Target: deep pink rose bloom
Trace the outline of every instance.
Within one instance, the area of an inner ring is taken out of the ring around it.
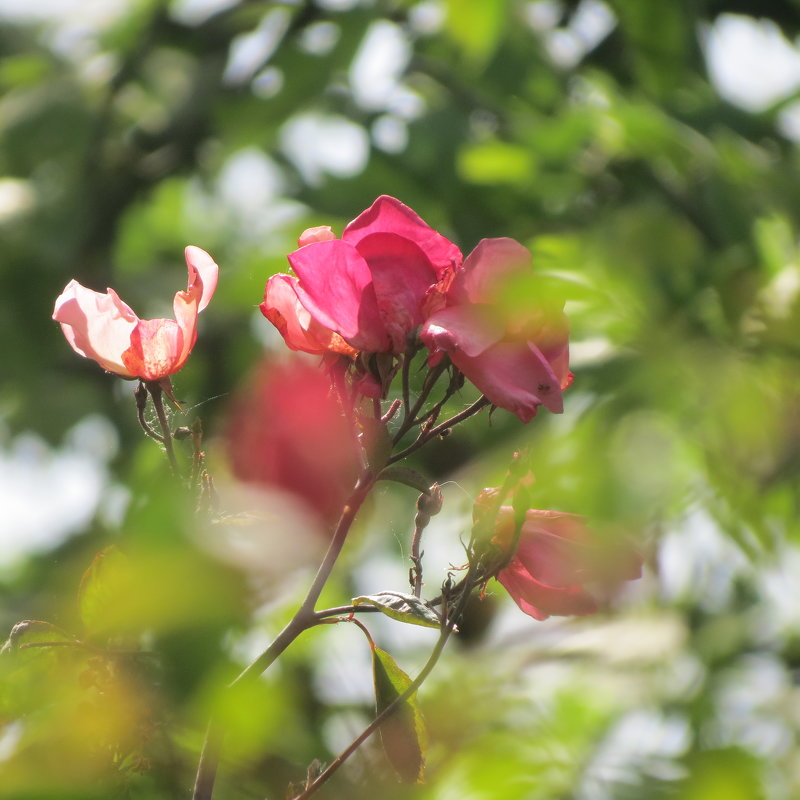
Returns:
[[[324,520],[329,521],[338,517],[355,480],[358,470],[356,446],[351,428],[331,390],[330,380],[320,368],[296,359],[289,362],[266,364],[233,403],[227,427],[227,445],[233,472],[240,480],[283,490],[302,500]]]
[[[615,539],[603,541],[587,527],[582,516],[565,512],[528,509],[522,524],[516,552],[506,566],[498,573],[497,578],[522,610],[540,621],[551,616],[585,615],[597,611],[597,598],[586,588],[605,594],[618,587],[621,582],[641,577],[641,558],[628,543]],[[510,547],[514,537],[514,509],[510,506],[501,506],[495,524],[493,541],[502,548]],[[489,503],[496,490],[484,490],[476,504],[476,514],[482,504]]]
[[[216,288],[218,276],[218,266],[208,254],[198,247],[188,246],[184,251],[189,274],[187,290],[176,292],[173,303],[175,319],[140,319],[110,287],[105,295],[91,290],[72,279],[55,303],[53,319],[60,323],[67,341],[78,354],[94,360],[106,370],[124,377],[156,381],[175,373],[183,367],[197,339],[197,316],[208,304]]]
[[[540,404],[557,414],[563,410],[562,391],[571,383],[568,361],[568,325],[562,309],[533,307],[521,317],[512,320],[503,314],[501,299],[505,281],[531,269],[531,256],[526,248],[510,238],[482,239],[445,289],[441,308],[434,311],[422,327],[421,338],[430,349],[433,363],[446,352],[454,364],[494,405],[513,412],[525,423],[531,420]]]
[[[461,265],[461,253],[453,243],[427,225],[415,212],[393,197],[382,196],[347,226],[339,240],[327,226],[309,229],[299,238],[300,248],[287,256],[295,275],[279,274],[268,279],[261,311],[279,330],[290,348],[312,353],[341,352],[334,334],[355,351],[399,353],[405,351],[407,336],[425,321],[426,299],[447,272]]]

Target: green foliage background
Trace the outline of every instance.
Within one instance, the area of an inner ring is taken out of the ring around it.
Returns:
[[[210,251],[221,266],[220,283],[189,364],[175,380],[178,395],[212,434],[220,429],[228,397],[262,355],[265,323],[257,311],[267,275],[280,270],[301,229],[321,223],[340,227],[383,193],[395,195],[468,251],[484,236],[513,236],[533,251],[538,276],[508,299],[525,305],[551,293],[565,297],[573,331],[575,380],[562,418],[543,414],[526,428],[502,412],[475,419],[415,462],[434,479],[456,479],[438,535],[457,564],[458,534],[469,526],[466,496],[498,482],[513,450],[526,447],[537,478],[536,505],[585,513],[596,527],[634,534],[646,555],[646,577],[623,594],[613,615],[540,624],[521,616],[497,593],[475,608],[460,638],[419,695],[431,739],[425,786],[398,786],[373,742],[320,796],[487,800],[789,798],[800,796],[798,479],[800,475],[798,233],[800,222],[800,152],[777,125],[787,100],[751,114],[722,100],[710,82],[700,41],[704,28],[728,12],[770,19],[791,40],[800,34],[797,0],[607,0],[614,26],[603,40],[566,66],[554,62],[547,43],[569,26],[579,4],[483,0],[310,3],[243,0],[200,21],[188,21],[167,1],[138,0],[70,51],[48,21],[0,26],[0,195],[14,199],[0,214],[1,445],[8,456],[31,430],[57,449],[87,414],[107,417],[120,437],[107,480],[130,493],[124,514],[98,514],[58,548],[15,560],[0,575],[0,627],[42,618],[95,644],[96,653],[59,646],[0,654],[0,798],[187,797],[206,718],[216,708],[230,732],[219,797],[281,797],[314,758],[329,760],[370,719],[369,697],[353,688],[370,667],[358,631],[324,630],[306,635],[247,697],[227,704],[221,688],[285,620],[304,591],[315,556],[290,558],[281,540],[272,565],[254,574],[220,560],[196,534],[191,508],[173,495],[159,451],[138,429],[129,385],[74,355],[50,318],[54,299],[72,276],[98,291],[112,285],[141,316],[160,316],[183,281],[182,248],[190,242]],[[412,497],[400,490],[380,494],[365,514],[328,597],[334,606],[359,593],[402,587]],[[410,45],[401,98],[366,106],[352,90],[354,58],[375,26],[396,26]],[[337,141],[329,123],[347,124],[367,147],[364,169],[304,171],[289,156],[294,119],[317,125],[310,154]],[[274,196],[238,199],[220,178],[243,155],[275,177]],[[377,635],[412,676],[431,640],[390,628]],[[230,51],[258,29],[274,31],[272,48],[238,74],[230,66]],[[113,549],[93,564],[105,577],[78,596],[83,571],[108,544],[122,545],[130,560],[120,567]],[[388,552],[401,585],[372,585]],[[52,488],[42,471],[35,502],[46,504]],[[120,652],[142,647],[157,656],[104,653],[110,643]],[[380,131],[400,132],[400,146],[385,145]],[[541,11],[556,12],[548,26],[529,23]]]

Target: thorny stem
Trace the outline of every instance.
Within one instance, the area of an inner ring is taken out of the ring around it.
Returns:
[[[375,482],[375,476],[365,468],[358,479],[340,517],[327,552],[303,602],[293,617],[265,651],[258,656],[230,685],[231,691],[259,677],[289,646],[301,633],[319,623],[322,617],[315,613],[314,608],[339,555],[357,513]],[[222,747],[222,732],[213,718],[208,727],[198,767],[192,800],[211,800]]]
[[[416,523],[412,541],[410,559],[413,565],[410,572],[411,581],[414,595],[420,599],[423,582],[422,554],[420,548],[422,535],[425,526]]]
[[[395,399],[391,404],[389,408],[384,415],[380,417],[380,421],[385,425],[392,419],[401,406],[402,404],[399,399]]]
[[[161,428],[161,442],[164,447],[172,469],[175,475],[179,475],[180,473],[173,446],[172,436],[163,403],[163,390],[160,384],[156,381],[146,381],[145,385],[152,399],[154,408]]]
[[[323,784],[327,782],[358,747],[377,730],[380,726],[398,707],[412,696],[426,679],[437,663],[450,636],[453,632],[455,625],[464,609],[470,592],[466,591],[461,596],[452,615],[444,614],[440,636],[426,663],[420,672],[403,693],[401,694],[381,712],[375,718],[334,760],[301,794],[295,796],[292,800],[308,800]],[[470,569],[464,581],[465,585],[469,585],[477,565],[471,564]]]
[[[390,465],[404,458],[417,450],[430,440],[443,433],[459,423],[478,413],[491,402],[483,395],[467,408],[433,428],[427,431],[423,431],[412,444],[390,458],[388,464]]]

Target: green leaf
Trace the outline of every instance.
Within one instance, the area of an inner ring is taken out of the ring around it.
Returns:
[[[446,31],[450,37],[463,51],[469,62],[477,66],[483,66],[497,48],[505,26],[508,10],[506,0],[447,0],[446,5],[447,14],[445,25]]]
[[[121,593],[128,587],[122,585],[130,583],[130,571],[127,557],[116,547],[112,545],[97,553],[82,577],[78,591],[78,600],[80,616],[87,633],[91,634],[108,631],[109,610],[119,598]]]
[[[430,489],[431,483],[426,477],[417,471],[407,467],[399,466],[392,466],[383,469],[378,476],[377,480],[396,482],[416,489],[422,493],[429,493]]]
[[[495,141],[466,145],[457,155],[457,167],[459,176],[468,182],[478,184],[502,184],[506,183],[519,184],[529,183],[535,175],[536,165],[533,153],[527,148],[500,141]]]
[[[9,653],[22,649],[44,649],[49,646],[80,645],[79,640],[57,627],[47,622],[38,620],[23,620],[13,626],[8,638],[0,649],[0,654]]]
[[[356,597],[352,601],[353,606],[370,605],[391,618],[405,623],[434,628],[441,628],[441,620],[433,610],[422,600],[413,595],[392,591],[383,591],[372,595]]]
[[[401,780],[410,783],[415,782],[420,783],[424,782],[424,754],[427,744],[425,724],[417,702],[415,692],[398,706],[382,724],[379,729],[382,744],[387,757]],[[373,670],[376,698],[376,710],[379,714],[405,692],[412,682],[408,675],[399,668],[391,656],[376,646],[373,650]]]
[[[393,444],[386,425],[379,420],[365,418],[361,423],[363,433],[362,437],[367,454],[367,459],[371,468],[376,471],[381,470],[388,461],[391,455]]]

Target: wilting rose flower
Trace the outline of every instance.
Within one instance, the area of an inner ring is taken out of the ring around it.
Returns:
[[[94,360],[107,371],[126,377],[157,381],[179,371],[185,363],[197,339],[197,315],[208,305],[217,285],[218,267],[209,254],[197,247],[189,246],[184,251],[189,274],[187,290],[176,292],[173,303],[175,319],[140,319],[110,287],[105,295],[91,290],[72,279],[55,303],[53,319],[60,323],[67,341],[78,354]]]
[[[227,427],[227,447],[234,476],[243,481],[285,491],[298,498],[325,520],[337,519],[358,472],[356,445],[351,428],[332,392],[329,378],[320,368],[295,358],[290,362],[265,364],[233,403]]]
[[[483,239],[464,262],[463,269],[455,274],[451,284],[445,287],[442,306],[428,317],[421,331],[421,338],[430,349],[432,364],[447,353],[453,363],[494,405],[513,412],[525,423],[533,418],[539,404],[558,414],[563,410],[562,391],[572,382],[568,364],[568,328],[566,318],[560,308],[532,306],[526,313],[510,318],[503,309],[502,296],[508,280],[531,270],[530,252],[516,241],[508,238]]]
[[[541,621],[552,615],[584,615],[597,611],[597,600],[587,587],[606,593],[624,581],[639,578],[641,574],[641,559],[629,544],[615,539],[603,541],[587,527],[582,516],[565,512],[527,509],[521,526],[516,551],[507,564],[496,577],[524,612]],[[500,506],[494,528],[494,543],[506,551],[514,542],[515,526],[514,509],[510,506]],[[476,515],[482,505],[490,504],[497,490],[484,490],[476,502]]]
[[[308,229],[299,238],[300,248],[287,256],[295,275],[280,274],[272,276],[267,283],[261,311],[279,330],[290,348],[312,353],[335,352],[350,354],[354,351],[400,353],[405,351],[407,335],[424,322],[426,314],[426,299],[447,273],[461,264],[461,253],[453,243],[427,225],[415,212],[393,197],[382,196],[347,226],[339,240],[327,226]]]

